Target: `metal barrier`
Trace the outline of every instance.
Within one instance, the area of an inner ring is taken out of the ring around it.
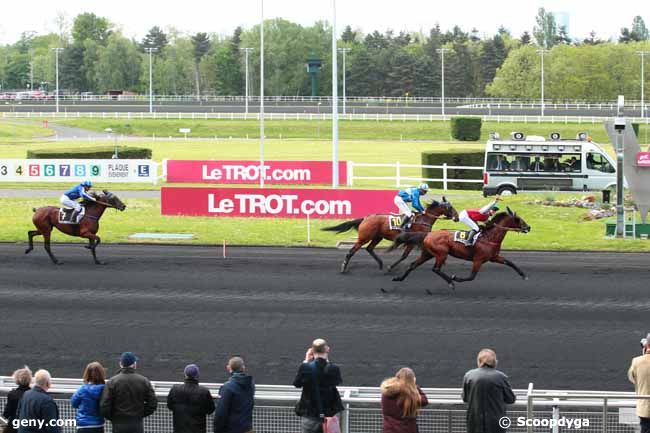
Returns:
[[[352,161],[348,161],[347,170],[347,186],[354,186],[354,180],[394,180],[394,184],[397,188],[404,186],[404,181],[419,182],[437,182],[442,183],[442,189],[446,191],[450,182],[457,183],[476,183],[483,184],[483,179],[459,179],[449,177],[449,170],[478,170],[483,171],[483,166],[452,166],[445,163],[441,165],[426,165],[404,164],[397,162],[393,164],[381,163],[357,163]],[[426,168],[442,170],[442,178],[426,178],[419,176],[405,176],[401,173],[403,169],[414,169],[419,169]],[[359,176],[355,175],[355,168],[390,168],[395,170],[395,174],[391,176]]]
[[[576,419],[585,420],[579,430],[584,433],[632,433],[637,430],[638,420],[634,414],[635,399],[650,399],[650,396],[638,396],[630,392],[567,391],[547,390],[534,390],[531,383],[528,389],[515,390],[517,401],[507,415],[512,424],[508,431],[514,433],[530,433],[535,432],[558,433],[560,426],[549,428],[549,420]],[[300,390],[290,386],[257,385],[256,390],[256,405],[253,416],[255,433],[300,433],[300,419],[295,415],[293,406],[300,396]],[[419,432],[424,433],[466,433],[465,407],[461,399],[461,389],[424,388],[431,405],[420,412],[418,418]],[[342,433],[381,433],[380,388],[368,387],[339,387],[346,410],[341,415]],[[173,431],[171,414],[164,401],[174,382],[152,382],[160,402],[157,411],[145,420],[145,431],[153,433],[169,433]],[[80,379],[53,379],[52,386],[49,392],[55,395],[62,419],[74,419],[74,413],[68,398],[82,383]],[[0,376],[0,394],[4,394],[13,387],[12,378]],[[220,384],[205,383],[215,397]],[[526,425],[527,420],[546,420],[546,425]],[[0,412],[6,404],[6,396],[0,395]],[[75,429],[65,426],[63,433],[72,433]],[[212,417],[208,417],[208,431],[211,431]],[[107,433],[111,432],[110,423],[107,423]]]
[[[108,112],[104,111],[88,112],[62,111],[58,113],[52,112],[32,112],[10,111],[0,113],[0,117],[4,118],[65,119],[88,118],[101,119],[140,119],[181,120],[185,119],[198,120],[259,120],[259,113],[192,112],[152,112]],[[566,124],[570,123],[587,124],[599,124],[613,117],[610,116],[565,116],[513,115],[462,115],[466,117],[479,117],[485,122],[508,123],[551,123]],[[453,115],[378,113],[351,113],[345,114],[339,113],[339,121],[397,121],[404,122],[409,121],[422,122],[445,121],[450,120]],[[266,112],[264,116],[265,120],[331,120],[331,113],[278,113]],[[631,122],[638,123],[650,124],[650,117],[636,118],[629,117]]]

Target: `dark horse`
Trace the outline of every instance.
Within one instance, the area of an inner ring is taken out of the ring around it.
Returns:
[[[454,240],[454,231],[440,230],[426,234],[422,233],[405,233],[397,237],[395,241],[389,250],[395,249],[401,245],[412,246],[420,245],[422,249],[420,256],[413,262],[409,266],[401,276],[395,277],[392,281],[403,281],[409,273],[423,263],[435,256],[435,263],[432,270],[449,284],[450,288],[455,289],[454,282],[473,281],[483,264],[489,261],[506,265],[515,270],[523,279],[527,279],[526,275],[513,263],[500,255],[501,245],[508,231],[515,231],[525,233],[530,232],[530,227],[523,219],[507,208],[507,212],[502,212],[494,216],[487,224],[482,234],[473,246],[467,246]],[[465,260],[473,262],[472,270],[469,277],[461,278],[454,275],[450,276],[441,270],[446,260],[448,255]]]
[[[371,242],[365,249],[377,261],[379,269],[383,269],[383,262],[374,251],[375,246],[385,239],[393,241],[403,231],[399,230],[391,230],[388,220],[388,214],[374,214],[365,217],[344,222],[336,226],[323,228],[324,231],[334,231],[338,233],[342,233],[354,228],[358,230],[358,238],[356,242],[346,255],[341,267],[341,273],[345,273],[352,256],[367,243]],[[458,222],[458,213],[446,199],[442,196],[442,202],[433,202],[426,208],[424,213],[416,215],[410,230],[414,232],[430,232],[433,225],[441,215]],[[414,246],[407,246],[399,260],[389,266],[388,271],[392,269],[409,255]]]
[[[106,208],[110,207],[123,211],[126,207],[118,197],[108,191],[104,190],[102,194],[92,194],[98,200],[95,202],[88,200],[83,203],[85,207],[85,213],[79,224],[63,224],[59,222],[59,207],[47,206],[35,209],[32,221],[37,230],[28,231],[28,238],[29,246],[26,250],[25,255],[33,250],[33,237],[39,235],[43,235],[44,239],[44,247],[52,261],[56,264],[60,263],[52,253],[50,246],[50,238],[53,227],[55,227],[60,231],[71,236],[86,238],[89,240],[89,245],[85,247],[90,249],[96,264],[102,264],[96,257],[96,247],[100,244],[101,240],[96,234],[99,229],[99,221]]]

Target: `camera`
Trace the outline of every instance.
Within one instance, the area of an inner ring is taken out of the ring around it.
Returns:
[[[623,118],[618,117],[614,119],[614,129],[619,132],[624,130],[626,127],[626,120]]]

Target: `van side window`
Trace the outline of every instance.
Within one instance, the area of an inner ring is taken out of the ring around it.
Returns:
[[[591,152],[587,154],[586,163],[586,167],[589,169],[596,170],[607,173],[614,173],[615,171],[614,167],[610,164],[604,156],[599,153]]]

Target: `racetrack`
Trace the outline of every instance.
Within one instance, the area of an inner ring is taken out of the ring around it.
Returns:
[[[190,362],[200,363],[203,381],[223,381],[222,367],[232,353],[244,356],[258,384],[289,384],[309,342],[316,337],[327,337],[332,347],[331,360],[341,364],[345,385],[375,385],[405,364],[414,368],[422,387],[459,387],[465,371],[474,367],[475,353],[482,347],[495,347],[500,359],[499,367],[509,374],[513,386],[524,389],[531,380],[537,388],[631,390],[625,374],[631,358],[639,353],[639,340],[650,328],[648,286],[648,254],[504,252],[531,277],[523,282],[512,270],[490,263],[474,282],[459,284],[454,294],[431,272],[429,263],[417,270],[403,283],[394,283],[378,269],[363,250],[352,261],[348,276],[336,272],[345,252],[331,249],[229,248],[227,260],[221,257],[221,247],[101,245],[97,254],[109,263],[105,266],[94,266],[87,250],[78,245],[54,245],[53,251],[66,264],[53,266],[39,243],[33,253],[25,257],[22,244],[0,244],[0,374],[7,374],[26,363],[32,368],[48,368],[55,377],[79,377],[86,363],[97,358],[114,373],[120,351],[131,350],[139,354],[142,372],[155,380],[179,380],[183,366]],[[449,272],[467,274],[470,265],[452,259],[448,266]]]

